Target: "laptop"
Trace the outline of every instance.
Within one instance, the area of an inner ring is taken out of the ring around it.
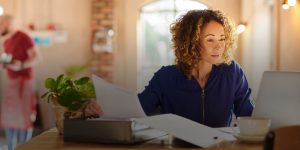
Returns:
[[[265,117],[271,119],[271,127],[272,129],[285,126],[296,125],[300,125],[300,72],[271,71],[264,71],[263,75],[259,89],[257,98],[255,101],[255,107],[253,115],[257,117]]]

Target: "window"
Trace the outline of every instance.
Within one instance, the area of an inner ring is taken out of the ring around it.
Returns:
[[[141,8],[140,17],[140,29],[138,43],[139,43],[138,58],[138,90],[140,91],[144,89],[144,86],[148,84],[148,82],[156,71],[162,66],[167,65],[174,64],[175,57],[172,49],[171,40],[170,26],[173,21],[181,15],[185,13],[189,10],[196,9],[207,9],[208,7],[198,1],[192,0],[157,0],[149,4],[148,4]]]

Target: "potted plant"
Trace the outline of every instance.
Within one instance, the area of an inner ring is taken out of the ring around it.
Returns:
[[[52,104],[52,107],[55,113],[56,119],[56,126],[58,130],[59,134],[63,134],[63,122],[65,118],[75,118],[83,116],[83,110],[88,101],[95,100],[95,92],[93,84],[89,77],[83,77],[79,79],[75,80],[69,76],[65,76],[62,74],[57,77],[56,79],[52,78],[47,78],[45,81],[45,86],[47,90],[42,96],[42,98],[47,98],[47,101]]]

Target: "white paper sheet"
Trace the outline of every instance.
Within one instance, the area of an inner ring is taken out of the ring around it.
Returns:
[[[223,127],[219,128],[215,128],[222,132],[231,134],[232,135],[239,134],[239,132],[240,132],[238,127]]]
[[[163,114],[165,115],[160,115],[142,118],[135,119],[136,122],[145,124],[153,128],[161,130],[166,132],[178,138],[204,148],[210,147],[223,141],[233,141],[237,139],[234,136],[230,134],[224,133],[214,128],[211,128],[198,123],[193,121],[176,115],[170,114]]]
[[[116,86],[94,75],[92,77],[95,88],[95,89],[97,100],[102,109],[104,114],[100,117],[109,118],[117,118],[122,119],[127,118],[131,118],[146,117],[146,115],[143,110],[138,99],[137,94],[136,92],[131,92],[122,88]]]

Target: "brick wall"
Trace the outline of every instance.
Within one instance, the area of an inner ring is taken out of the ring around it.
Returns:
[[[92,67],[91,69],[92,73],[97,75],[107,80],[112,82],[113,72],[113,53],[111,52],[112,48],[112,47],[106,49],[107,45],[109,45],[109,42],[107,38],[108,31],[113,28],[113,0],[92,0],[91,30],[92,30],[92,41],[91,45],[92,51],[92,58],[91,63]]]

